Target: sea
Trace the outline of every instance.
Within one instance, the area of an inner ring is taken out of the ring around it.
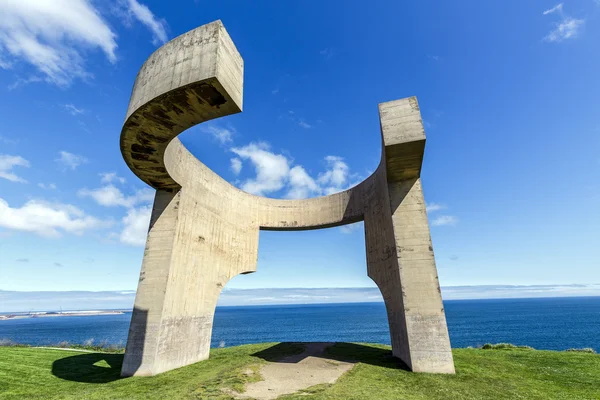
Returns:
[[[537,349],[562,350],[573,348],[593,348],[600,353],[600,297],[470,300],[453,300],[444,302],[452,348],[456,348],[503,342],[530,346]],[[290,341],[294,342],[315,341],[362,342],[389,344],[390,340],[385,308],[383,303],[346,303],[332,304],[246,306],[218,307],[214,319],[212,347],[227,347],[250,343]],[[16,319],[0,321],[0,340],[7,339],[18,343],[40,346],[52,345],[65,341],[72,343],[82,344],[91,339],[96,343],[122,345],[126,344],[131,312],[118,315],[55,317]]]

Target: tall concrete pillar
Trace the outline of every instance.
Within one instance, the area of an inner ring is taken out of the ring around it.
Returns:
[[[454,366],[431,239],[420,177],[425,141],[425,136],[417,101],[415,97],[379,104],[382,138],[384,146],[381,168],[385,165],[385,173],[381,172],[381,181],[385,175],[386,184],[382,184],[380,197],[390,202],[381,206],[375,216],[365,213],[365,228],[369,274],[379,287],[384,298],[388,315],[393,354],[403,360],[412,371],[420,372],[454,373]]]
[[[138,177],[157,190],[155,198],[122,371],[122,375],[153,375],[206,359],[209,353],[215,307],[222,288],[234,275],[256,271],[259,230],[305,230],[338,226],[365,220],[365,227],[368,273],[381,290],[387,308],[393,352],[414,371],[450,373],[454,371],[420,180],[425,138],[416,97],[380,104],[382,156],[378,169],[361,184],[342,192],[314,199],[285,200],[257,197],[239,190],[213,172],[188,151],[176,137],[180,133],[196,124],[242,111],[243,61],[221,22],[216,21],[182,35],[161,47],[145,62],[136,79],[121,136],[121,149],[125,162]]]
[[[258,245],[258,227],[243,223],[243,218],[233,223],[228,212],[216,202],[224,200],[206,194],[199,196],[197,190],[184,187],[176,192],[157,190],[151,219],[151,223],[142,266],[122,371],[123,376],[149,376],[206,359],[209,355],[214,312],[221,290],[231,278],[241,273],[253,272],[256,268]]]

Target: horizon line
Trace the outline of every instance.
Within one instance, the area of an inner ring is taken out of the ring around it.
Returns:
[[[504,287],[584,287],[600,285],[600,282],[595,283],[579,283],[557,284],[485,284],[463,285],[440,285],[440,288],[448,288],[493,287],[497,288]],[[221,291],[236,290],[262,290],[273,289],[282,290],[331,289],[378,289],[378,286],[348,286],[338,287],[324,286],[322,287],[268,287],[246,288],[230,288],[224,287]],[[9,290],[0,288],[0,292],[17,292],[21,293],[38,292],[54,292],[58,293],[73,292],[91,292],[95,293],[102,292],[137,292],[137,289],[120,289],[80,290],[76,289],[62,290]],[[564,296],[568,298],[573,296]]]

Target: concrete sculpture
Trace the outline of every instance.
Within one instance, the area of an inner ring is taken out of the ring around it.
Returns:
[[[376,171],[362,183],[346,191],[324,197],[299,200],[283,200],[254,196],[232,186],[195,158],[176,137],[181,132],[199,123],[242,111],[243,61],[221,22],[216,21],[182,35],[161,47],[144,63],[136,79],[121,136],[121,150],[126,163],[137,176],[156,190],[151,219],[122,371],[123,376],[154,375],[208,358],[215,307],[221,290],[232,277],[256,271],[259,230],[305,230],[338,226],[364,220],[368,276],[374,280],[383,295],[389,321],[393,355],[404,361],[411,370],[421,372],[455,373],[420,180],[425,138],[417,100],[413,97],[379,104],[382,144],[381,162]]]

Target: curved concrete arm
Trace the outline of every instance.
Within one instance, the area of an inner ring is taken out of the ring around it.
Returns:
[[[243,75],[243,61],[221,21],[215,21],[177,37],[154,52],[140,69],[134,85],[125,123],[121,135],[121,151],[128,166],[141,179],[156,189],[177,190],[184,184],[193,185],[209,181],[221,194],[226,193],[236,197],[256,209],[258,224],[262,229],[281,230],[313,229],[341,225],[360,221],[372,193],[376,175],[382,174],[388,182],[419,177],[424,148],[425,139],[416,97],[380,104],[382,142],[383,146],[381,164],[373,175],[357,186],[343,192],[319,198],[296,200],[269,199],[244,193],[219,177],[198,160],[175,138],[183,131],[202,122],[242,111]]]
[[[243,61],[220,20],[200,27],[182,35],[167,43],[153,53],[140,69],[133,88],[125,122],[121,134],[121,151],[128,166],[142,180],[157,189],[176,189],[181,186],[170,175],[166,167],[164,157],[167,146],[178,135],[185,130],[197,124],[216,118],[240,112],[242,108]]]

